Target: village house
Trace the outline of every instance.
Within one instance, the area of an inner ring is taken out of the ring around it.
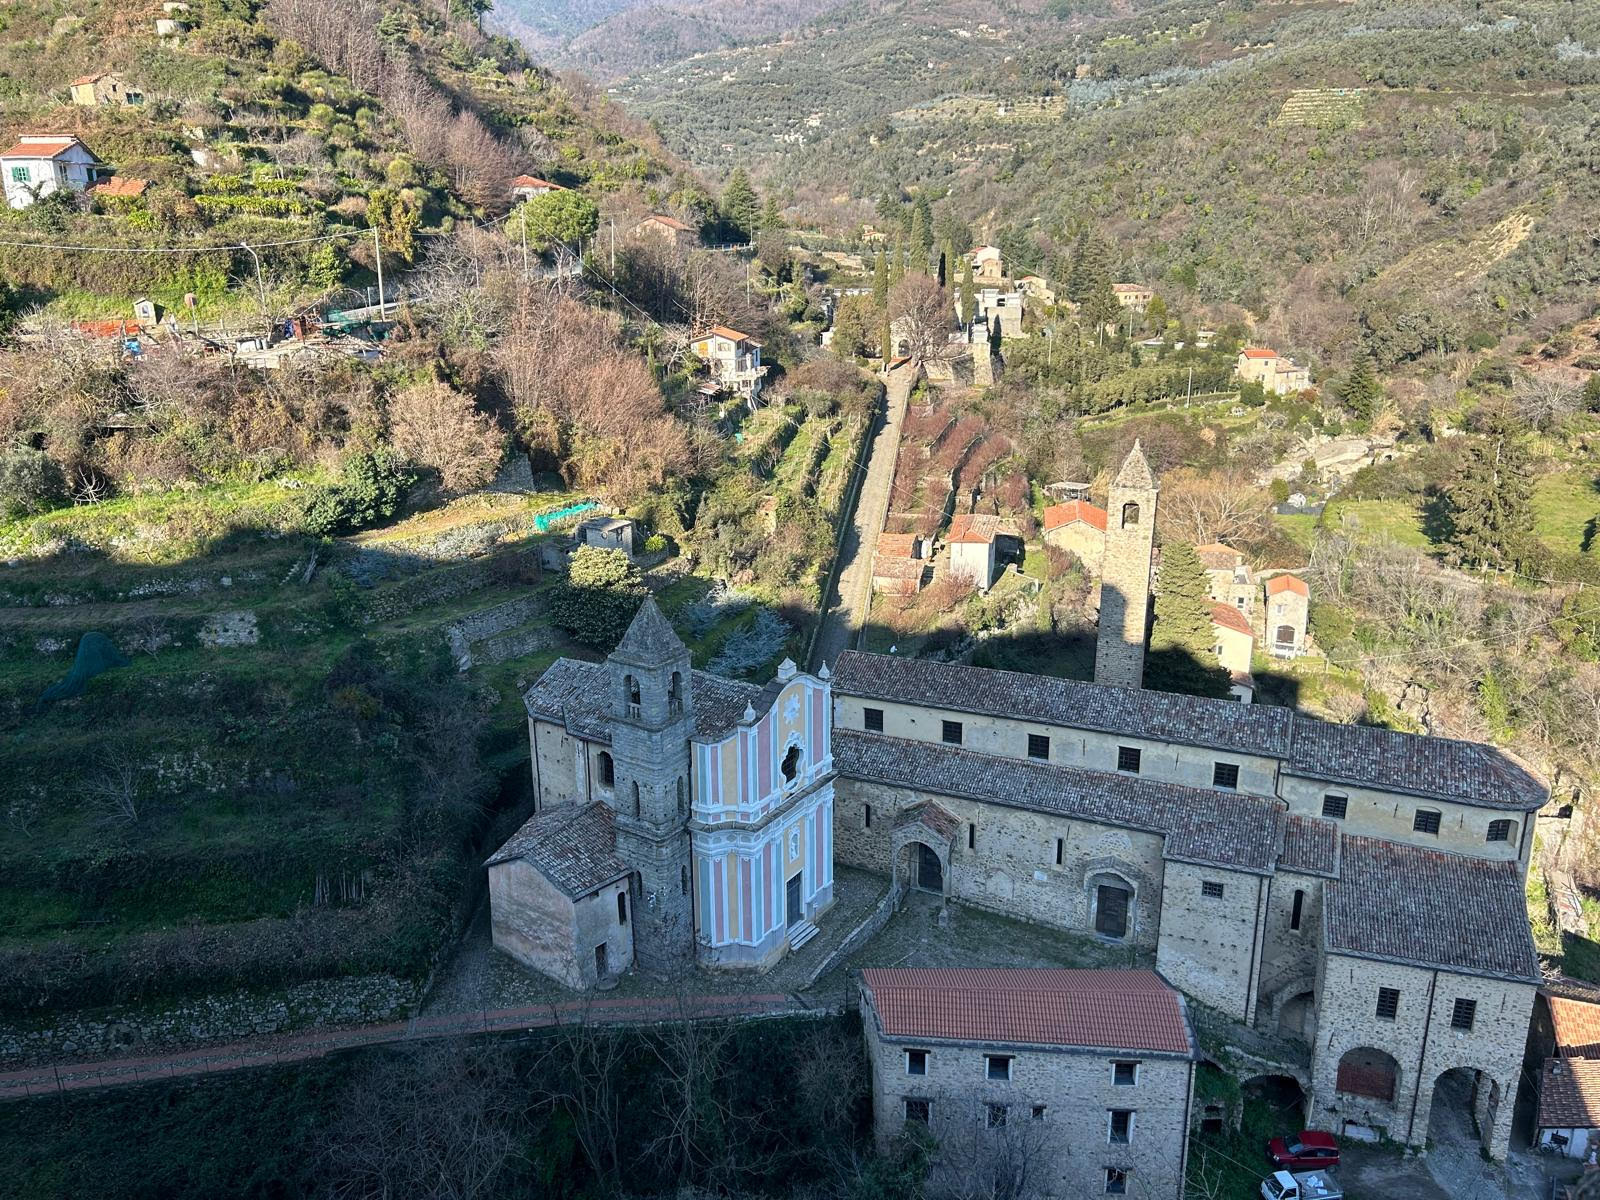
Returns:
[[[1016,290],[1023,294],[1026,298],[1047,306],[1054,306],[1057,302],[1057,294],[1044,277],[1034,274],[1030,274],[1022,277],[1016,281]]]
[[[1241,383],[1258,383],[1268,392],[1283,395],[1291,394],[1310,388],[1309,371],[1272,349],[1260,347],[1245,347],[1236,359],[1236,373]]]
[[[826,674],[810,677],[786,660],[765,688],[691,670],[689,652],[649,597],[604,664],[558,659],[526,693],[536,813],[488,862],[493,945],[532,969],[575,987],[589,987],[633,962],[654,973],[669,973],[693,964],[745,968],[769,965],[816,934],[815,922],[833,902],[833,771],[830,744],[831,702]]]
[[[630,229],[630,236],[636,239],[653,239],[676,250],[690,250],[700,243],[698,231],[674,217],[664,214],[649,214]]]
[[[1005,272],[1002,252],[997,246],[983,245],[969,250],[967,258],[972,268],[974,282],[980,284],[999,284],[1005,280]]]
[[[1281,574],[1268,579],[1264,585],[1267,640],[1268,651],[1276,658],[1293,658],[1306,653],[1309,615],[1309,587],[1303,579],[1290,574]]]
[[[1228,672],[1232,681],[1231,692],[1236,700],[1247,703],[1253,698],[1254,683],[1251,677],[1251,670],[1255,641],[1254,631],[1249,618],[1234,605],[1215,601],[1211,605],[1211,625],[1214,639],[1213,650],[1220,666]]]
[[[514,198],[525,201],[557,190],[565,190],[561,186],[532,175],[523,174],[515,177],[511,183],[511,193]]]
[[[1128,283],[1113,283],[1112,291],[1119,305],[1124,309],[1132,309],[1141,313],[1145,311],[1154,297],[1154,290],[1142,284]]]
[[[1107,512],[1085,500],[1073,500],[1064,503],[1047,506],[1043,513],[1043,537],[1047,544],[1072,553],[1081,561],[1092,576],[1098,577],[1105,548]]]
[[[713,381],[719,389],[739,395],[752,402],[759,396],[766,370],[761,361],[762,343],[747,334],[723,325],[716,325],[691,341],[691,349],[708,367]]]
[[[925,1125],[939,1142],[930,1182],[936,1191],[962,1195],[1091,1196],[1120,1195],[1181,1200],[1198,1044],[1183,996],[1152,970],[872,968],[861,972],[862,1021],[871,1078],[875,1136],[885,1147],[909,1125]]]
[[[77,137],[62,135],[24,135],[0,157],[0,173],[3,177],[6,201],[12,209],[26,208],[36,200],[61,189],[83,192],[109,171]]]
[[[1600,1158],[1600,986],[1560,977],[1545,982],[1537,997],[1531,1037],[1529,1067],[1538,1071],[1539,1091],[1535,1144],[1546,1150],[1591,1163]]]
[[[1256,592],[1254,577],[1243,553],[1222,543],[1212,543],[1195,547],[1196,554],[1206,572],[1208,583],[1208,594],[1213,601],[1230,605],[1248,615],[1253,615],[1253,604]]]
[[[950,577],[969,579],[981,591],[987,591],[993,584],[997,562],[1000,555],[1015,556],[1021,552],[1021,541],[1014,523],[1004,518],[983,514],[956,514],[952,519],[945,539],[949,555],[947,569]]]
[[[98,73],[80,77],[70,82],[70,98],[74,105],[90,107],[105,105],[139,106],[144,104],[145,98],[141,90],[128,86],[119,74]]]
[[[871,584],[875,592],[902,597],[915,596],[921,589],[925,566],[922,539],[913,534],[900,534],[884,532],[879,534],[874,552]]]

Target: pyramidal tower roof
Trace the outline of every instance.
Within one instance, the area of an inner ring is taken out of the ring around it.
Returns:
[[[646,595],[628,629],[612,655],[642,665],[665,662],[687,654],[687,649],[661,611],[653,597]]]
[[[1141,441],[1137,439],[1123,463],[1113,483],[1115,488],[1154,490],[1158,485],[1143,451]]]

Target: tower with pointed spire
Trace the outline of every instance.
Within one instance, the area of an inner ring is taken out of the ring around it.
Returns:
[[[646,597],[627,631],[606,662],[612,691],[611,752],[614,762],[614,783],[610,799],[615,812],[616,854],[637,871],[638,889],[633,901],[635,958],[646,971],[669,972],[693,964],[695,940],[689,883],[690,845],[690,740],[695,730],[690,654],[652,598]]]
[[[1107,508],[1107,529],[1103,564],[1094,678],[1096,683],[1138,688],[1142,683],[1150,605],[1150,592],[1155,522],[1159,486],[1137,439],[1110,487]]]

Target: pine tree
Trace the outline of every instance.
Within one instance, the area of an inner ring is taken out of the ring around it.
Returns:
[[[1211,603],[1207,576],[1192,544],[1180,541],[1163,543],[1155,597],[1155,617],[1144,674],[1145,685],[1152,689],[1223,698],[1229,694],[1230,678],[1218,664],[1213,649],[1215,643],[1211,622]]]
[[[1457,472],[1446,493],[1451,528],[1450,538],[1463,560],[1483,568],[1504,566],[1512,560],[1531,533],[1531,466],[1524,440],[1525,430],[1505,403],[1480,407],[1475,422],[1480,436],[1468,445]]]
[[[786,227],[776,196],[769,195],[766,199],[760,221],[760,228],[762,232],[781,231]]]
[[[1339,400],[1359,419],[1370,419],[1376,411],[1383,397],[1383,389],[1377,378],[1371,357],[1363,353],[1353,364],[1350,371],[1339,388]]]
[[[731,174],[722,196],[720,206],[722,219],[731,229],[746,240],[751,240],[759,227],[762,210],[761,202],[744,169],[736,168]]]
[[[885,251],[881,246],[878,251],[874,270],[873,297],[875,305],[882,310],[887,308],[889,285],[888,265]]]

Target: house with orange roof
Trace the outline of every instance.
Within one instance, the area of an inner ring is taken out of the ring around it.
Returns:
[[[1309,611],[1309,588],[1305,580],[1291,574],[1279,574],[1265,582],[1266,625],[1268,650],[1274,657],[1285,658],[1297,657],[1307,652],[1307,638]]]
[[[652,239],[677,249],[687,250],[699,243],[698,231],[682,221],[667,214],[651,213],[630,229],[630,236],[636,239]]]
[[[1211,608],[1211,623],[1213,635],[1213,650],[1220,665],[1228,671],[1233,680],[1232,691],[1236,698],[1248,703],[1253,691],[1251,669],[1255,640],[1255,633],[1249,617],[1233,605],[1225,602],[1213,602]]]
[[[1005,272],[1002,252],[998,247],[991,245],[982,245],[969,250],[967,257],[972,268],[974,282],[996,284],[1005,279]]]
[[[1046,507],[1043,514],[1043,537],[1047,544],[1074,554],[1095,577],[1099,575],[1104,554],[1107,523],[1107,512],[1084,499],[1076,499]]]
[[[1112,291],[1119,305],[1124,309],[1132,309],[1138,312],[1144,312],[1154,297],[1154,290],[1146,285],[1125,282],[1112,284]]]
[[[1209,596],[1213,601],[1228,604],[1253,618],[1257,587],[1254,575],[1242,552],[1223,543],[1217,542],[1196,546],[1196,554],[1207,574]]]
[[[882,532],[879,536],[874,552],[871,583],[874,591],[904,597],[914,596],[922,587],[925,564],[922,556],[923,546],[922,539],[915,534]]]
[[[513,179],[511,185],[511,193],[516,199],[525,200],[557,190],[565,190],[561,186],[541,178],[522,173]]]
[[[23,135],[0,158],[0,175],[3,179],[6,202],[13,209],[27,208],[36,200],[62,189],[82,192],[109,172],[95,155],[76,137],[69,135]]]
[[[981,591],[987,591],[993,583],[998,555],[1003,550],[1014,554],[1019,540],[1019,533],[1014,523],[998,516],[983,514],[956,514],[952,519],[946,539],[949,555],[947,571],[954,578],[971,579]]]
[[[1259,383],[1266,391],[1282,395],[1292,394],[1309,388],[1311,384],[1308,370],[1274,349],[1263,347],[1245,347],[1236,359],[1236,373],[1241,383]]]
[[[139,106],[145,104],[145,97],[139,89],[128,86],[120,75],[108,73],[96,73],[79,77],[70,82],[69,89],[73,105],[89,107],[105,105]]]
[[[762,343],[748,334],[718,323],[691,341],[691,348],[696,356],[708,366],[712,381],[721,390],[739,395],[752,402],[758,397],[767,369],[761,362]]]

